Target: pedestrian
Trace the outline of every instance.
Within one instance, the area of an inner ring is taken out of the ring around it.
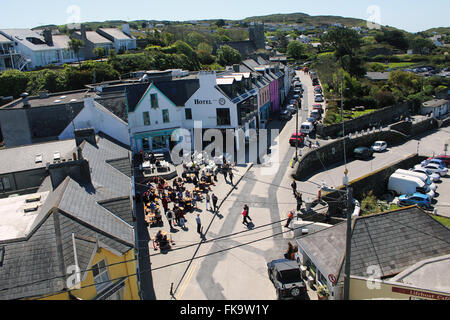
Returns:
[[[243,218],[243,224],[247,226],[248,226],[249,223],[248,223],[247,219],[249,219],[248,212],[248,211],[244,209],[241,214],[242,214]]]
[[[297,185],[295,180],[294,178],[292,184],[291,182],[291,187],[293,191],[294,196],[295,196],[297,188]]]
[[[210,202],[210,198],[209,193],[206,193],[205,199],[206,203],[206,211],[208,211],[208,207]]]
[[[234,176],[231,168],[230,167],[229,176],[230,180],[232,185],[233,185],[233,176]]]
[[[179,225],[184,231],[185,227],[185,220],[183,216],[182,215],[179,219]]]
[[[227,170],[224,168],[222,168],[222,173],[224,177],[225,182],[227,182]]]
[[[217,175],[217,169],[215,169],[214,171],[213,169],[213,173],[214,181],[217,182],[218,182]]]
[[[218,210],[217,205],[218,199],[216,195],[214,194],[212,194],[212,200],[213,204],[214,212],[217,212],[217,208]]]
[[[196,220],[197,224],[197,233],[201,234],[199,235],[202,236],[202,228],[201,223],[200,214],[197,214]]]
[[[168,210],[166,214],[167,219],[169,223],[170,229],[171,230],[173,229],[172,222],[174,215],[173,211],[172,210]]]
[[[250,219],[251,222],[252,220],[252,219],[249,215],[249,208],[247,204],[245,204],[243,208],[246,212],[247,213],[246,215],[248,219]]]
[[[162,199],[162,204],[164,209],[164,213],[166,213],[168,210],[168,206],[169,200],[167,196],[165,194],[164,197]]]
[[[300,191],[299,194],[298,192],[296,196],[297,204],[297,211],[300,211],[302,206],[302,194]]]
[[[288,228],[289,226],[289,225],[294,217],[293,210],[291,210],[288,215],[288,219],[285,226],[283,227]]]

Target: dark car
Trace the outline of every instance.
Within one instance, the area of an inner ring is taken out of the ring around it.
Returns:
[[[358,159],[367,159],[371,158],[373,154],[373,150],[369,149],[371,148],[363,147],[357,147],[359,148],[355,148],[353,154],[354,152],[354,157]]]
[[[301,146],[303,144],[305,136],[305,134],[298,132],[300,133],[294,133],[292,134],[290,139],[289,142],[291,146],[295,147],[297,142],[297,146]]]
[[[280,120],[290,120],[292,115],[290,111],[286,109],[284,109],[280,111]]]
[[[271,280],[275,287],[278,299],[298,299],[304,297],[307,293],[307,289],[306,285],[302,279],[300,269],[296,261],[285,259],[280,259],[278,260],[274,260],[268,263],[267,264],[269,279]]]
[[[323,113],[324,110],[323,109],[322,104],[313,104],[312,108],[314,109],[312,110],[317,110],[321,113]]]

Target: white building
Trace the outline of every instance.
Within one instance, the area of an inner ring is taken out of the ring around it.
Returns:
[[[136,38],[132,37],[130,27],[128,24],[123,24],[121,30],[117,28],[99,28],[96,32],[104,37],[113,42],[116,52],[120,52],[128,50],[136,50]]]
[[[43,36],[29,29],[1,29],[0,34],[5,43],[5,38],[12,42],[13,47],[9,41],[7,54],[18,54],[22,57],[18,58],[12,67],[21,70],[32,70],[38,67],[43,67],[52,64],[62,64],[76,61],[75,53],[68,48],[68,37],[63,35],[53,36],[50,30],[45,30]]]

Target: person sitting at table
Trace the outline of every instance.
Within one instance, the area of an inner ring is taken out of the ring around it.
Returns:
[[[161,230],[159,230],[155,237],[155,241],[160,247],[164,247],[168,245],[168,241],[167,236],[166,234],[163,234]]]
[[[151,202],[150,207],[150,209],[153,213],[156,209],[156,205],[155,202]]]
[[[198,185],[198,179],[195,175],[192,180],[192,182],[196,188]]]
[[[178,200],[182,200],[183,198],[183,194],[180,190],[177,194],[177,196]]]
[[[192,195],[190,191],[188,190],[186,190],[185,195],[186,198],[192,198]]]

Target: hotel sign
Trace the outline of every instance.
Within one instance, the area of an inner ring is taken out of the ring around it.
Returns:
[[[438,294],[433,293],[424,291],[410,289],[397,287],[392,287],[392,292],[414,296],[420,297],[421,298],[437,300],[450,300],[450,296],[446,295]]]
[[[194,104],[199,105],[211,105],[212,103],[212,101],[210,100],[203,100],[195,99],[194,102]]]

